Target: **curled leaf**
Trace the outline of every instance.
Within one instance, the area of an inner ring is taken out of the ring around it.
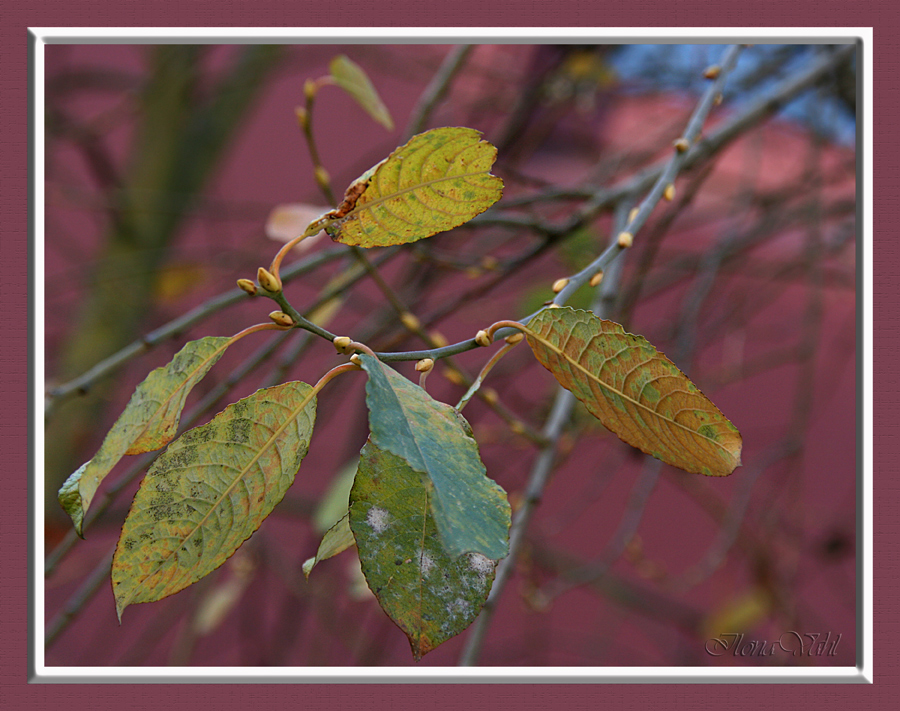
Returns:
[[[136,389],[125,409],[107,435],[95,456],[69,476],[61,488],[58,497],[61,504],[72,519],[77,533],[82,535],[84,517],[98,488],[107,475],[123,456],[156,450],[168,443],[176,433],[187,395],[217,361],[233,339],[226,337],[208,337],[187,343],[167,365],[153,370]]]
[[[625,332],[621,325],[598,318],[593,313],[565,308],[543,310],[529,322],[526,337],[537,359],[609,429],[627,443],[667,463],[687,471],[715,476],[729,475],[740,463],[742,440],[739,431],[701,391],[670,361],[644,338]]]
[[[413,242],[461,225],[487,209],[501,198],[503,181],[489,172],[497,154],[496,148],[480,138],[481,133],[471,128],[450,127],[430,130],[416,136],[350,185],[340,206],[323,217],[323,225],[334,240],[342,243],[367,247],[395,245]]]
[[[155,601],[182,590],[222,565],[256,529],[282,499],[307,452],[315,418],[316,401],[313,389],[304,383],[292,382],[260,391],[227,407],[207,424],[184,433],[154,463],[138,490],[121,533],[112,562],[112,580],[118,615],[130,604]]]
[[[402,458],[380,449],[370,441],[362,450],[358,473],[351,493],[350,524],[358,546],[361,565],[368,584],[383,610],[407,635],[416,660],[468,627],[483,607],[494,579],[496,562],[476,553],[452,557],[441,545],[430,500],[434,492],[428,481]]]

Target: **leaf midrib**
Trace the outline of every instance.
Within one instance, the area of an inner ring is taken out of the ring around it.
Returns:
[[[564,351],[553,344],[544,337],[528,328],[525,332],[546,347],[562,357],[568,362],[576,367],[586,376],[606,389],[631,403],[635,406],[697,437],[707,441],[718,447],[733,459],[733,452],[717,441],[700,433],[653,409],[634,399],[605,382],[592,372],[573,359]]]
[[[357,207],[350,211],[343,217],[338,220],[342,222],[358,214],[390,200],[392,200],[411,192],[436,184],[453,180],[481,175],[491,175],[489,169],[479,171],[463,173],[445,176],[413,185],[413,186],[396,191],[387,195],[382,195],[377,198]],[[365,192],[359,197],[360,201],[365,196]]]
[[[300,414],[316,395],[315,389],[311,389],[299,406],[295,409],[285,421],[270,437],[257,452],[251,460],[221,493],[213,504],[197,525],[185,536],[177,538],[180,544],[174,547],[165,557],[160,559],[152,572],[139,579],[138,583],[143,583],[159,572],[162,565],[168,561],[177,549],[199,531],[219,504],[225,499],[232,490],[244,477],[250,469],[286,429]],[[127,606],[134,597],[134,593],[132,593],[122,609]]]

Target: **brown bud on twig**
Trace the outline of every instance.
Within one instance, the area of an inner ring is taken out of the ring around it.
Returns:
[[[675,187],[673,183],[669,183],[666,187],[663,194],[664,199],[670,202],[674,199],[676,191],[675,192]]]
[[[400,315],[400,320],[407,329],[411,331],[419,331],[421,328],[421,322],[415,315],[409,312],[405,312]]]
[[[495,271],[499,266],[499,261],[494,257],[490,255],[486,255],[481,261],[480,265],[484,269],[488,271]]]
[[[418,361],[415,366],[415,369],[417,372],[424,373],[431,371],[434,365],[434,360],[430,358],[425,358]]]
[[[629,224],[635,220],[639,212],[639,208],[637,207],[633,207],[629,213],[628,220]]]
[[[351,349],[352,340],[348,337],[344,336],[338,336],[333,339],[333,344],[338,352],[342,354],[346,354],[350,353]]]
[[[316,166],[314,172],[315,179],[319,187],[326,189],[330,187],[330,176],[324,168],[320,166]]]
[[[567,286],[569,282],[569,278],[560,278],[555,281],[552,286],[553,293],[557,294],[563,290]]]
[[[509,335],[504,339],[506,343],[510,345],[514,345],[520,342],[524,339],[524,334],[520,332]]]
[[[603,281],[604,273],[602,269],[595,274],[591,278],[589,284],[592,287],[596,287]]]
[[[257,294],[257,287],[251,280],[247,279],[237,279],[237,286],[248,294],[252,296]]]
[[[680,153],[686,152],[690,146],[689,142],[684,138],[682,137],[673,142],[674,148]]]
[[[258,268],[257,280],[260,287],[271,293],[280,293],[282,290],[282,282],[270,272],[263,267]]]
[[[486,330],[479,330],[476,335],[474,339],[479,346],[486,347],[491,345],[492,341]]]
[[[287,314],[281,311],[274,311],[269,314],[269,318],[275,323],[280,326],[289,327],[294,325],[293,319]]]
[[[718,65],[711,65],[705,69],[703,74],[704,78],[712,80],[717,79],[721,72],[721,67]]]
[[[296,107],[295,112],[299,125],[305,130],[307,127],[309,117],[308,113],[304,107]]]
[[[358,354],[355,353],[350,356],[350,362],[360,367],[362,366],[362,363],[360,358]]]
[[[445,336],[440,332],[434,329],[429,335],[431,340],[435,347],[444,347],[450,344]]]
[[[317,87],[316,82],[310,79],[307,79],[304,85],[304,93],[307,100],[313,100],[317,92]]]
[[[617,243],[620,248],[626,249],[632,246],[633,242],[633,235],[628,232],[621,232],[618,236]]]

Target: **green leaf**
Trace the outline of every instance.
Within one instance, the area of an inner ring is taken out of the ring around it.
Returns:
[[[445,550],[453,558],[467,552],[477,552],[490,559],[501,559],[507,555],[510,510],[504,490],[487,476],[469,427],[460,413],[448,405],[435,401],[424,390],[372,356],[360,354],[360,361],[369,378],[366,387],[366,393],[372,444],[401,458],[414,470],[426,476],[431,487],[430,504]]]
[[[471,128],[450,127],[434,129],[416,136],[354,182],[347,190],[341,206],[323,216],[326,231],[338,242],[366,247],[395,245],[413,242],[464,224],[499,200],[502,193],[503,181],[489,172],[496,157],[496,148],[480,138],[481,133]]]
[[[432,510],[434,490],[427,479],[401,458],[380,449],[370,442],[363,448],[357,476],[351,493],[350,524],[357,543],[362,569],[368,584],[385,612],[407,635],[416,660],[442,643],[463,631],[476,617],[485,603],[494,578],[496,562],[476,553],[452,557],[441,544]]]
[[[330,73],[335,83],[344,90],[377,122],[382,125],[388,130],[393,130],[394,124],[389,112],[366,74],[361,67],[344,55],[340,55],[332,60],[330,64]]]
[[[346,512],[331,528],[326,531],[321,541],[315,556],[305,561],[302,566],[304,576],[308,579],[311,572],[317,563],[335,556],[356,543],[349,524],[349,516]]]
[[[593,313],[565,308],[543,310],[529,322],[526,337],[538,360],[608,428],[627,443],[667,463],[690,472],[719,476],[729,475],[740,463],[742,440],[739,431],[700,390],[670,361],[642,337],[625,332],[621,325],[598,318]]]
[[[100,484],[123,456],[151,451],[161,448],[175,436],[188,392],[207,374],[233,340],[227,337],[208,337],[187,343],[167,365],[153,370],[136,389],[124,411],[110,430],[94,457],[69,476],[58,493],[60,503],[72,519],[77,533],[82,536],[84,516]]]
[[[140,486],[125,522],[112,562],[112,578],[118,616],[130,604],[155,601],[184,589],[221,565],[256,529],[282,499],[307,452],[315,418],[315,393],[308,384],[292,382],[260,391],[227,407],[207,424],[184,433],[157,460]]]
[[[318,533],[324,533],[343,517],[347,511],[350,491],[356,474],[358,460],[354,460],[341,469],[333,478],[328,488],[320,500],[312,518],[313,529]]]

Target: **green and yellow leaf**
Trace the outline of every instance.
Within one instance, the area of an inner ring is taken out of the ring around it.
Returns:
[[[526,337],[538,360],[610,430],[627,443],[667,463],[686,471],[715,476],[729,475],[740,463],[742,440],[738,430],[702,392],[670,361],[642,337],[626,333],[621,325],[598,318],[591,312],[560,308],[543,310],[529,322]]]
[[[226,337],[208,337],[187,343],[166,366],[155,369],[138,385],[127,406],[107,435],[95,456],[69,476],[61,488],[58,497],[61,504],[72,519],[77,532],[81,536],[84,517],[99,486],[111,470],[124,456],[156,450],[168,443],[175,436],[187,395],[219,359],[233,339]]]
[[[344,55],[340,55],[332,60],[330,64],[330,70],[331,76],[335,83],[344,90],[377,122],[390,131],[395,127],[389,112],[366,74],[361,67]]]
[[[222,565],[256,529],[282,499],[307,452],[315,418],[315,391],[305,383],[292,382],[260,391],[227,407],[207,424],[184,433],[154,463],[135,496],[113,557],[112,580],[118,615],[130,604],[155,601],[182,590]]]
[[[342,552],[356,543],[349,524],[349,516],[346,512],[334,525],[325,532],[318,548],[315,556],[306,560],[301,567],[307,580],[313,568],[320,562],[330,558]]]
[[[410,243],[459,226],[486,210],[502,196],[503,181],[489,172],[496,157],[496,147],[480,139],[481,133],[471,128],[450,127],[434,129],[416,136],[354,182],[348,189],[340,206],[323,217],[324,227],[334,240],[346,244],[370,247]]]
[[[432,503],[434,490],[429,481],[402,458],[380,449],[370,442],[363,448],[357,476],[351,493],[350,524],[357,543],[363,572],[382,609],[407,635],[416,660],[468,627],[483,607],[493,582],[496,562],[478,553],[452,557],[444,548],[438,535]]]
[[[403,459],[411,469],[425,476],[430,490],[429,502],[444,548],[452,558],[468,552],[479,553],[492,560],[504,558],[508,552],[508,534],[510,523],[510,508],[504,490],[487,476],[469,427],[460,413],[448,405],[436,401],[423,390],[371,355],[360,355],[360,361],[369,378],[365,389],[372,443],[378,448]]]

